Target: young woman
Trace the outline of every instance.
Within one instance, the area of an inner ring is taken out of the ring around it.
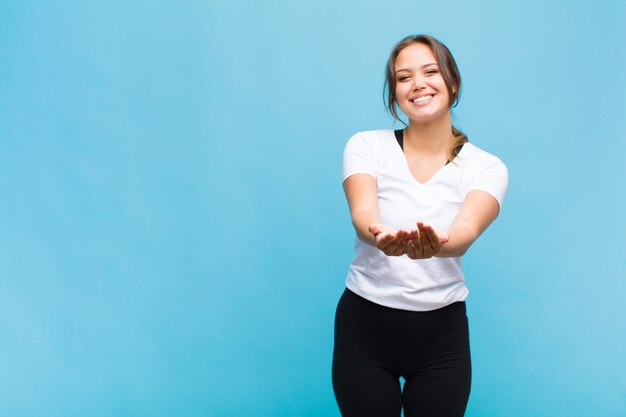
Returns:
[[[497,216],[507,187],[508,175],[505,165],[496,157],[469,143],[465,135],[452,126],[450,109],[458,103],[461,80],[455,61],[447,47],[430,36],[419,35],[406,37],[394,47],[387,62],[386,81],[387,108],[399,122],[398,106],[408,119],[406,129],[359,132],[348,141],[344,153],[343,184],[357,238],[355,246],[356,255],[349,268],[345,291],[337,306],[332,376],[334,391],[342,416],[371,417],[404,416],[463,417],[470,392],[471,372],[469,341],[465,302],[468,293],[460,266],[460,257]]]

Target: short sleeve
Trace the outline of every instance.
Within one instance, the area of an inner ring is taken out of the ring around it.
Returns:
[[[501,208],[508,185],[508,171],[506,165],[501,160],[496,157],[494,157],[474,178],[468,190],[468,191],[477,190],[484,191],[494,196]]]
[[[369,174],[375,178],[377,177],[377,166],[376,159],[370,145],[364,137],[358,133],[349,139],[345,147],[343,157],[343,169],[342,182],[346,180],[350,176],[361,173]]]

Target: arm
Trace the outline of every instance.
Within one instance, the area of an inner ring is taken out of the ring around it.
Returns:
[[[499,212],[499,204],[495,198],[490,194],[484,191],[475,190],[468,193],[457,215],[453,221],[448,232],[448,241],[435,256],[440,257],[453,257],[462,256],[472,244],[495,219]]]
[[[367,174],[356,174],[349,177],[344,181],[343,185],[350,211],[352,222],[359,239],[371,246],[375,246],[381,250],[387,255],[392,256],[399,256],[406,253],[406,245],[410,236],[410,232],[402,230],[397,231],[388,226],[380,224],[377,191],[375,178]]]

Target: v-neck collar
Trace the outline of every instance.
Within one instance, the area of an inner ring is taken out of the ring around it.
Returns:
[[[404,162],[404,165],[408,174],[413,181],[415,183],[420,186],[426,186],[430,184],[433,180],[436,177],[449,166],[455,164],[459,158],[466,148],[466,143],[464,144],[452,162],[450,161],[446,162],[446,164],[438,169],[429,179],[424,182],[417,180],[411,171],[409,164],[403,149],[403,129],[393,131],[396,141],[398,145],[397,149],[399,150],[402,158]]]

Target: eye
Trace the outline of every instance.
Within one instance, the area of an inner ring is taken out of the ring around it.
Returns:
[[[400,76],[396,79],[400,82],[404,82],[409,80],[410,78],[411,77],[407,75],[403,75],[401,76]]]
[[[439,71],[436,69],[430,69],[426,71],[426,74],[430,75],[435,74],[437,74]]]

